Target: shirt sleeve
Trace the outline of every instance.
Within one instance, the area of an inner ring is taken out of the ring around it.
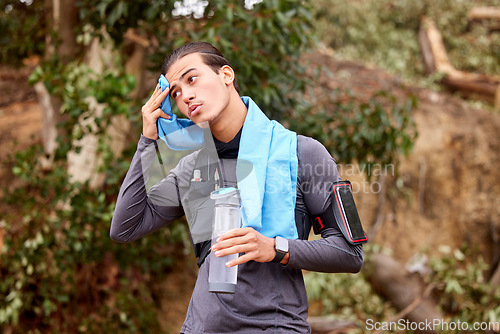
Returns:
[[[129,169],[120,189],[110,229],[110,238],[118,242],[128,242],[136,240],[165,226],[184,215],[183,209],[180,203],[179,193],[176,175],[171,172],[147,192],[146,186],[152,164],[157,158],[155,146],[155,141],[141,135],[136,152],[133,158]]]
[[[322,231],[320,240],[289,240],[289,249],[290,257],[286,267],[321,272],[344,272],[355,273],[360,271],[364,260],[362,245],[352,245],[347,242],[335,222],[331,228],[327,228]],[[340,179],[336,162],[322,144],[311,138],[298,135],[298,158],[299,162],[298,187],[307,210],[311,216],[317,216],[325,211],[331,205],[331,191],[333,183]]]

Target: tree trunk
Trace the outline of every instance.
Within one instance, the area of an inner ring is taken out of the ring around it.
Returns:
[[[46,48],[44,58],[46,60],[56,56],[65,64],[74,59],[78,53],[76,41],[75,28],[78,22],[78,12],[76,6],[77,0],[45,0],[45,4],[47,9],[47,15],[46,19],[49,27],[58,34],[60,40],[58,44],[53,39],[50,33],[46,36]],[[41,105],[43,129],[42,130],[42,137],[45,153],[50,159],[43,164],[50,169],[50,161],[54,154],[57,147],[56,139],[58,135],[63,136],[67,135],[57,128],[57,124],[63,121],[65,118],[60,112],[62,102],[58,98],[51,96],[42,81],[35,84],[36,92]]]
[[[96,171],[103,162],[97,151],[99,139],[96,134],[97,128],[94,123],[96,118],[101,117],[105,105],[98,103],[92,96],[86,100],[89,106],[89,110],[87,114],[80,117],[80,124],[88,126],[92,130],[79,140],[74,142],[75,146],[81,146],[81,151],[72,150],[68,155],[68,170],[72,182],[84,182],[89,181],[89,186],[93,189],[100,187],[105,180],[105,173]],[[107,69],[112,68],[116,65],[112,62],[116,55],[111,40],[103,28],[103,36],[102,43],[97,37],[92,41],[85,58],[85,61],[95,74],[101,74]],[[141,91],[141,87],[143,83],[145,53],[148,42],[129,30],[125,38],[132,42],[132,51],[125,64],[125,72],[132,75],[136,78],[137,85],[131,95],[133,99],[138,98]],[[111,123],[106,130],[106,134],[110,139],[103,138],[115,156],[120,156],[126,146],[129,142],[131,126],[130,122],[123,114],[112,118]]]
[[[76,41],[76,28],[78,24],[78,10],[76,6],[77,0],[53,0],[54,6],[54,23],[61,41],[57,49],[58,59],[64,63],[67,63],[75,59],[74,57],[78,52],[78,45]]]
[[[41,107],[42,115],[42,136],[43,144],[45,152],[48,156],[52,156],[56,149],[57,145],[56,138],[57,140],[57,130],[56,126],[58,117],[59,110],[55,110],[54,106],[54,102],[50,94],[46,88],[43,82],[39,81],[34,86]]]

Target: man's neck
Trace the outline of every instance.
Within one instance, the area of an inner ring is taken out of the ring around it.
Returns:
[[[214,137],[223,142],[228,142],[234,138],[243,125],[247,114],[247,108],[236,91],[234,91],[234,94],[232,94],[228,105],[210,125],[210,129]]]

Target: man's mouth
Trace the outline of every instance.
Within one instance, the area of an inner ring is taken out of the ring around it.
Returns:
[[[201,104],[194,104],[189,107],[189,116],[192,117],[196,115],[199,111],[201,107]]]

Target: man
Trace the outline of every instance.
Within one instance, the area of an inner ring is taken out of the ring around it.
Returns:
[[[129,170],[120,191],[110,231],[111,239],[120,242],[130,242],[159,229],[185,214],[189,224],[194,248],[200,266],[197,280],[181,333],[251,333],[262,332],[285,333],[309,333],[307,299],[301,269],[325,272],[359,272],[363,262],[362,245],[348,242],[332,215],[332,184],[340,180],[335,162],[322,145],[313,139],[298,135],[267,119],[253,101],[247,97],[240,97],[234,71],[229,63],[216,48],[209,44],[199,42],[186,45],[174,51],[165,61],[163,73],[171,87],[162,90],[159,84],[143,108],[143,132]],[[174,100],[181,113],[205,130],[205,141],[214,141],[215,164],[209,149],[199,149],[188,155],[160,182],[147,191],[148,170],[156,156],[154,148],[159,137],[168,141],[168,131],[162,131],[162,125],[176,117],[169,112],[165,113],[160,107],[168,95]],[[206,227],[212,219],[213,204],[208,196],[215,187],[237,187],[241,189],[245,224],[242,228],[232,230],[221,236],[215,244],[211,245]],[[210,293],[208,288],[209,252],[215,252],[215,256],[241,254],[237,258],[227,263],[228,268],[238,265],[238,279],[235,294]],[[321,234],[321,240],[307,240],[313,217],[320,223],[315,231]],[[242,166],[251,166],[241,174]]]

